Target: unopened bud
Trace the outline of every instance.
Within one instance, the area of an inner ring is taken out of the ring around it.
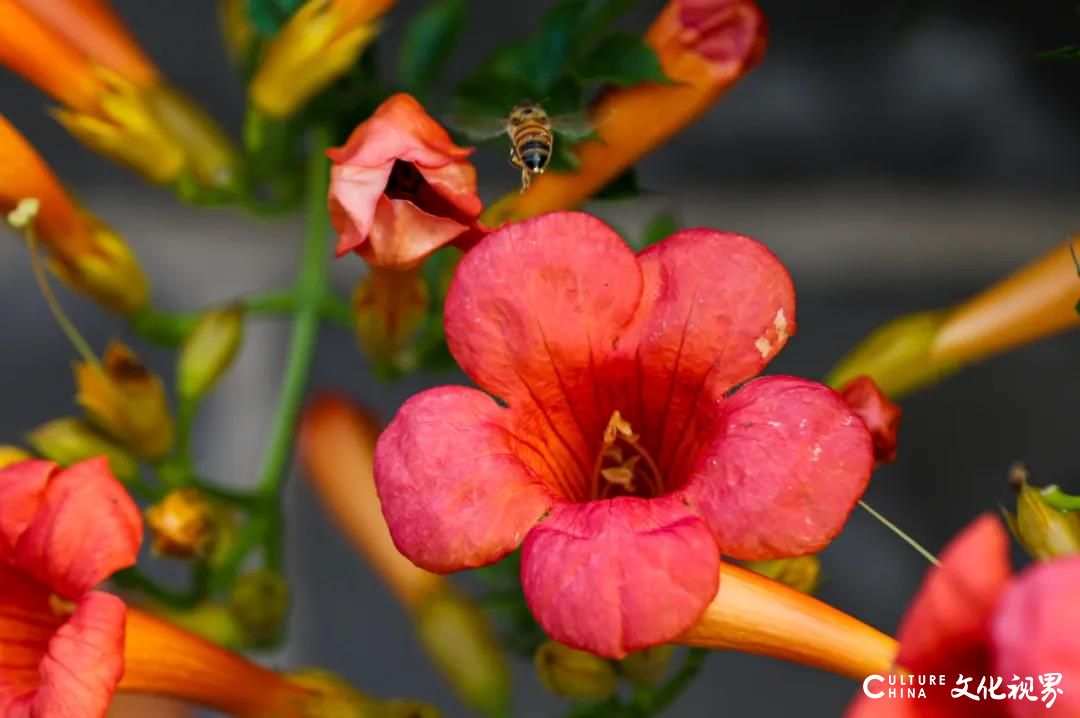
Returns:
[[[4,445],[0,445],[0,469],[22,461],[28,460],[32,458],[29,453],[16,446]]]
[[[146,521],[152,535],[152,547],[155,554],[182,559],[204,559],[213,547],[216,535],[216,528],[213,509],[202,492],[193,488],[184,488],[172,491],[162,500],[148,508],[145,513]]]
[[[509,676],[504,656],[488,622],[482,613],[468,600],[449,590],[434,595],[417,607],[414,615],[419,638],[430,656],[456,690],[465,703],[487,716],[504,716],[509,706]]]
[[[1039,561],[1048,561],[1059,557],[1080,554],[1080,516],[1072,512],[1062,512],[1046,504],[1040,491],[1029,485],[1027,471],[1021,466],[1014,466],[1010,474],[1010,482],[1017,493],[1017,508],[1015,516],[1005,511],[1007,523],[1019,542],[1031,557]]]
[[[180,349],[177,368],[177,391],[182,398],[190,400],[196,399],[206,394],[230,367],[242,342],[244,319],[242,307],[237,305],[208,311],[200,318]]]
[[[573,700],[588,701],[602,701],[612,696],[617,688],[617,675],[614,665],[609,661],[591,653],[575,649],[553,641],[547,641],[535,652],[535,664],[540,680],[548,690],[561,697]]]
[[[87,362],[75,365],[75,373],[78,392],[77,401],[86,411],[91,421],[140,457],[152,459],[163,457],[170,449],[174,438],[174,426],[168,406],[164,385],[160,378],[150,372],[136,355],[123,344],[113,342],[108,348],[101,366]]]
[[[150,293],[150,284],[137,259],[123,238],[96,217],[83,211],[81,216],[86,225],[93,244],[93,250],[57,258],[49,264],[53,271],[69,285],[88,296],[107,309],[125,315],[132,313],[145,305]]]
[[[785,584],[803,593],[812,594],[816,591],[820,584],[821,578],[821,566],[820,559],[815,555],[808,555],[794,558],[744,562],[746,567],[760,574]]]
[[[652,685],[660,682],[668,671],[675,649],[673,645],[660,645],[629,654],[619,662],[619,672],[631,682],[640,685]]]
[[[287,582],[280,573],[270,570],[259,570],[241,576],[234,585],[229,600],[230,609],[241,627],[255,645],[270,643],[280,635],[289,607],[289,588]]]
[[[361,345],[372,357],[384,359],[392,357],[405,346],[424,321],[428,307],[428,288],[419,269],[402,271],[372,267],[370,274],[358,283],[354,292],[352,302],[357,334]]]
[[[52,420],[36,428],[26,435],[26,441],[41,456],[65,467],[93,457],[106,456],[112,472],[122,483],[130,483],[138,477],[139,470],[136,460],[124,449],[83,420],[71,417]]]

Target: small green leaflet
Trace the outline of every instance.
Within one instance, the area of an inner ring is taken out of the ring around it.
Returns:
[[[1036,55],[1037,58],[1045,60],[1068,61],[1075,61],[1080,60],[1080,45],[1068,45],[1053,50],[1041,52]]]
[[[411,94],[422,96],[439,75],[457,43],[464,27],[466,16],[465,0],[434,0],[410,22],[404,37],[398,59],[398,74],[404,89]]]
[[[663,71],[659,59],[652,47],[648,45],[640,35],[619,31],[605,37],[581,57],[577,64],[576,71],[581,80],[609,83],[624,87],[632,86],[646,81],[665,83],[671,82]]]

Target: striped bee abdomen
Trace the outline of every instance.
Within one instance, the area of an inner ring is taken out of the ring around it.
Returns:
[[[514,144],[517,155],[524,166],[533,172],[540,172],[545,168],[550,158],[552,147],[552,135],[549,129],[538,122],[526,122],[514,132]]]

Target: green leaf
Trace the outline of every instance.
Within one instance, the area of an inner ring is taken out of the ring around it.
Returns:
[[[594,195],[594,199],[611,200],[620,200],[631,199],[639,196],[642,192],[635,169],[630,168],[602,188]]]
[[[1039,53],[1035,57],[1046,60],[1071,61],[1080,60],[1080,45],[1068,45],[1056,49]]]
[[[592,0],[583,11],[578,22],[578,54],[584,51],[587,45],[601,32],[636,4],[638,0]]]
[[[653,216],[646,225],[643,231],[642,238],[642,248],[651,246],[665,239],[679,230],[681,226],[678,218],[675,213],[668,211],[664,211]]]
[[[398,67],[399,77],[405,90],[415,95],[422,95],[439,75],[458,40],[465,24],[466,8],[464,0],[435,0],[413,19],[406,30],[399,56]]]
[[[579,60],[576,67],[577,74],[582,80],[610,83],[625,87],[647,82],[669,83],[669,79],[664,73],[655,51],[637,34],[619,31],[607,36]]]
[[[277,33],[281,27],[303,3],[303,0],[247,0],[247,13],[257,31],[264,36],[271,36]]]
[[[536,39],[532,46],[535,67],[533,72],[537,88],[545,95],[555,84],[568,68],[579,40],[580,19],[587,6],[587,0],[560,0],[553,9],[544,16]],[[542,100],[544,97],[532,99]]]

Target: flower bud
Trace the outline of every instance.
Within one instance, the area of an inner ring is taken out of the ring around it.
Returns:
[[[182,559],[201,559],[207,556],[215,544],[216,532],[213,509],[201,492],[193,488],[184,488],[171,491],[164,499],[146,509],[145,518],[152,535],[152,547],[155,554]]]
[[[484,616],[470,601],[448,590],[432,597],[415,609],[414,616],[419,637],[433,661],[441,670],[466,704],[487,716],[504,716],[509,704],[509,674],[500,648]]]
[[[141,457],[151,459],[161,458],[170,450],[174,437],[174,426],[167,402],[164,385],[160,378],[150,373],[138,357],[125,345],[113,341],[107,349],[102,366],[86,362],[75,365],[78,403],[83,407],[94,424]]]
[[[561,697],[573,700],[599,702],[611,697],[617,689],[617,675],[614,665],[609,661],[593,654],[572,648],[553,641],[547,641],[537,649],[534,658],[537,672],[541,681],[549,691]]]
[[[619,672],[635,685],[652,685],[660,682],[666,674],[675,650],[672,644],[656,646],[632,653],[619,662]]]
[[[285,579],[280,573],[270,570],[258,570],[241,576],[234,585],[229,600],[230,609],[242,629],[254,644],[267,644],[280,635],[289,607],[289,588]]]
[[[391,358],[404,347],[423,322],[427,314],[428,302],[428,289],[419,270],[398,271],[390,269],[372,268],[370,274],[358,283],[353,295],[353,308],[360,345],[373,357],[383,359]]]
[[[245,62],[256,40],[256,30],[252,23],[247,11],[247,0],[219,0],[218,7],[218,15],[221,32],[227,49],[233,62],[240,63]]]
[[[1017,507],[1015,516],[1005,511],[1007,523],[1018,541],[1032,558],[1039,561],[1046,561],[1065,556],[1080,554],[1080,516],[1072,512],[1062,512],[1046,504],[1039,490],[1029,485],[1027,471],[1021,466],[1014,466],[1011,472],[1010,481],[1017,494]]]
[[[79,418],[70,417],[52,420],[34,429],[26,436],[26,440],[38,455],[64,466],[68,466],[92,457],[101,456],[107,457],[111,470],[120,481],[129,484],[137,478],[139,471],[137,462],[127,451],[99,432],[91,425]]]
[[[392,0],[367,0],[360,2],[349,0],[308,0],[294,14],[270,43],[249,86],[250,99],[258,111],[273,118],[290,117],[311,98],[330,84],[354,65],[358,57],[378,33],[377,19],[392,5]]]
[[[821,566],[819,558],[815,555],[809,555],[794,558],[759,561],[750,561],[743,563],[747,568],[767,577],[778,581],[806,594],[814,594],[821,583]]]
[[[0,470],[13,464],[32,458],[30,454],[19,447],[8,445],[0,445]]]
[[[130,314],[146,304],[150,291],[149,282],[138,261],[126,241],[95,216],[82,210],[81,215],[93,244],[93,251],[81,253],[68,257],[57,256],[51,264],[52,270],[66,283],[90,297],[109,310],[124,314]]]
[[[235,305],[209,311],[200,318],[180,349],[177,368],[177,390],[180,397],[186,400],[194,400],[209,392],[231,365],[242,342],[244,322],[243,308]]]

